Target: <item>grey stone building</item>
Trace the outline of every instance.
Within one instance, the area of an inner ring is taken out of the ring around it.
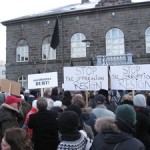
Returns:
[[[58,71],[59,85],[63,84],[63,66],[69,66],[73,63],[74,66],[85,66],[90,65],[91,61],[93,61],[94,65],[104,65],[141,64],[148,64],[150,61],[150,2],[133,3],[131,0],[102,0],[96,3],[88,0],[82,0],[80,4],[71,5],[48,11],[35,15],[27,16],[2,22],[3,25],[7,27],[6,64],[6,78],[12,80],[20,82],[25,87],[27,83],[27,74],[35,74],[41,72],[51,72]],[[58,17],[59,27],[59,46],[54,50],[50,47],[51,37],[52,36],[55,23],[57,17]]]

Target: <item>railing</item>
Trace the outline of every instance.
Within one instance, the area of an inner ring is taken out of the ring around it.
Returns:
[[[119,55],[108,56],[104,55],[98,55],[97,58],[97,66],[108,65],[128,65],[126,64],[130,65],[133,64],[132,57],[132,53],[127,53],[129,54]]]

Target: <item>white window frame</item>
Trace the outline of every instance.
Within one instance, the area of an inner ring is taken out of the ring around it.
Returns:
[[[16,53],[16,62],[28,62],[29,60],[29,48],[27,44],[26,40],[22,39],[24,40],[20,40],[17,44]]]
[[[24,75],[22,75],[18,77],[18,81],[21,85],[21,87],[23,87],[27,89],[27,77]]]
[[[48,37],[44,38],[42,45],[42,60],[55,60],[56,58],[56,50],[55,50],[51,47],[50,46],[50,36],[46,36]]]
[[[71,58],[77,58],[86,57],[86,43],[81,41],[86,39],[84,34],[82,33],[75,33],[71,38]]]
[[[146,49],[146,53],[150,53],[150,27],[148,27],[145,33],[145,37]]]
[[[109,55],[107,56],[112,55],[110,56],[115,55],[121,55],[125,54],[125,47],[124,38],[124,34],[120,29],[116,28],[114,28],[110,29],[106,34],[106,38],[105,36],[106,40],[106,55]]]

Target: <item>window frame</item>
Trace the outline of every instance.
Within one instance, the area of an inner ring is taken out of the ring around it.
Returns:
[[[81,42],[86,39],[85,35],[82,33],[75,33],[71,38],[71,58],[82,58],[87,57],[86,47],[86,43],[85,42]]]
[[[27,89],[28,86],[27,77],[28,76],[22,75],[18,77],[18,83],[22,84],[21,85],[21,87],[23,87]],[[21,80],[19,79],[22,78]],[[25,77],[25,81],[24,79]]]
[[[106,55],[109,56],[117,55],[121,55],[125,54],[125,46],[124,37],[124,33],[118,28],[113,28],[111,29],[107,32],[105,37],[106,47]],[[118,48],[119,46],[119,50]]]
[[[145,43],[146,49],[146,53],[150,53],[150,27],[148,27],[145,32]],[[149,33],[148,34],[148,32],[149,32]]]
[[[16,62],[28,62],[29,60],[29,46],[27,44],[26,40],[21,40],[17,43],[16,52]]]

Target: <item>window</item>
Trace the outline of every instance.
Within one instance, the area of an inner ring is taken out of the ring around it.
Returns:
[[[21,85],[21,87],[23,87],[27,89],[27,77],[23,75],[19,77],[18,80],[18,81]]]
[[[51,60],[56,59],[56,50],[54,50],[54,49],[50,47],[50,36],[46,36],[48,37],[44,38],[42,45],[42,60]]]
[[[71,39],[71,58],[75,58],[86,57],[86,43],[85,43],[81,41],[86,39],[84,35],[84,34],[81,33],[77,33],[73,35]]]
[[[124,35],[122,31],[121,30],[117,28],[112,28],[114,29],[109,30],[106,35],[106,55],[121,55],[125,53],[124,42]]]
[[[16,61],[19,62],[28,62],[29,58],[29,48],[26,41],[24,40],[20,40],[17,45],[16,56]]]
[[[2,70],[2,74],[3,76],[6,75],[6,71],[4,70]]]
[[[145,34],[146,48],[146,53],[150,53],[150,27],[146,30]]]

